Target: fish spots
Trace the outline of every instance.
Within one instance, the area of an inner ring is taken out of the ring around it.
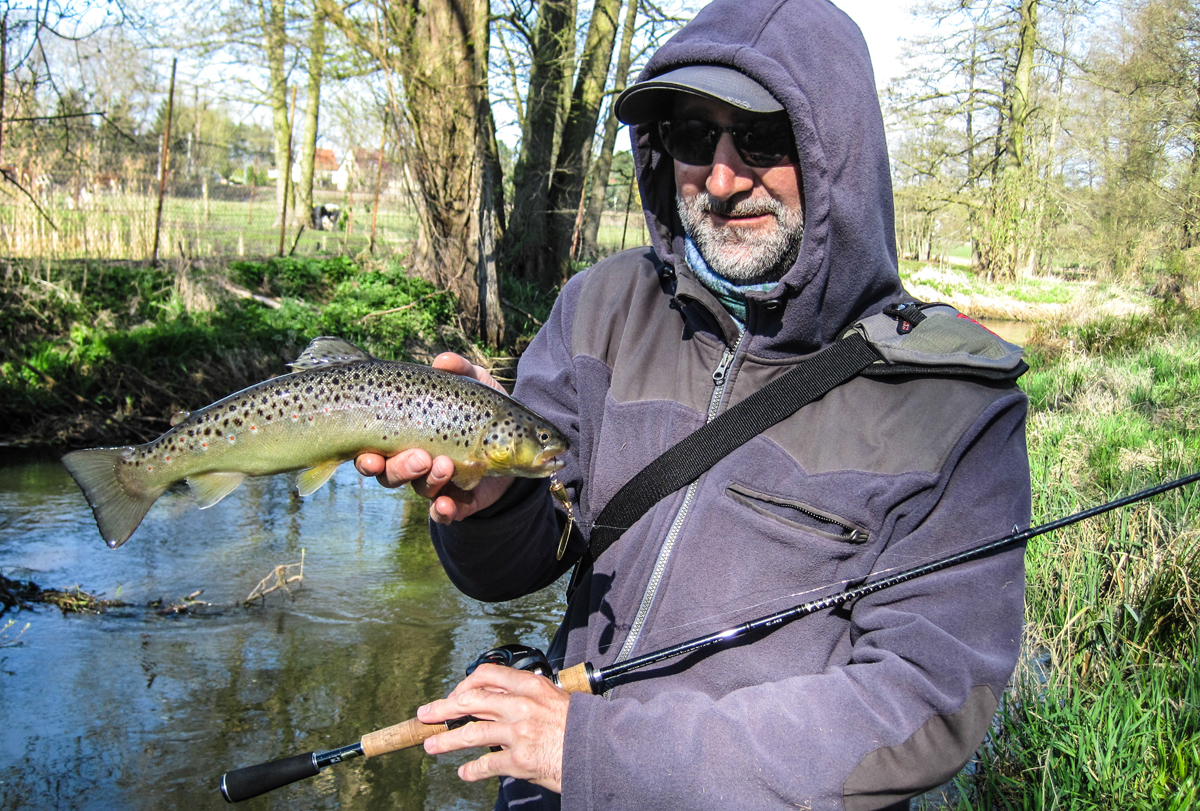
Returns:
[[[258,428],[256,424],[251,424],[249,427],[250,432],[253,433],[257,433]]]
[[[295,422],[299,421],[299,414],[297,413],[292,413],[291,415],[291,419],[294,423]]]
[[[235,434],[231,433],[227,436],[227,439],[230,444],[234,444],[236,440],[236,438]]]

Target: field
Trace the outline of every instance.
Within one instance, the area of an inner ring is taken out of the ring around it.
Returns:
[[[62,191],[47,195],[41,203],[41,214],[28,199],[12,196],[0,199],[0,255],[32,259],[86,259],[141,260],[152,257],[158,204],[155,190],[147,186],[144,191],[78,196]],[[165,197],[159,241],[159,259],[271,256],[280,252],[281,237],[272,187],[214,186],[211,196]],[[347,193],[326,190],[314,192],[314,205],[337,205],[343,214],[336,230],[316,230],[307,226],[297,239],[298,225],[290,224],[283,236],[283,253],[291,255],[357,255],[369,247],[374,219],[378,253],[406,252],[417,235],[418,224],[407,196],[392,190],[380,197],[378,217],[373,217],[374,196],[363,192]],[[609,212],[603,216],[597,238],[603,254],[646,243],[645,221],[636,207],[627,219],[622,212]]]

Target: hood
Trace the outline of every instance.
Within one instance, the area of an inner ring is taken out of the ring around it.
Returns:
[[[747,328],[750,334],[749,352],[767,358],[810,353],[834,341],[852,322],[904,297],[896,265],[893,201],[886,141],[868,50],[859,28],[828,0],[718,0],[709,5],[657,51],[640,76],[639,82],[688,64],[726,65],[741,71],[768,89],[784,106],[793,124],[803,181],[806,232],[799,256],[774,290],[750,296]],[[654,248],[660,259],[682,276],[690,276],[684,257],[684,232],[676,211],[672,160],[653,145],[650,124],[631,128],[639,186]]]

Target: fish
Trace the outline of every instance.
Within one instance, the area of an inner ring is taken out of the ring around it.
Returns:
[[[296,471],[299,495],[308,496],[323,487],[339,465],[367,451],[390,456],[404,450],[423,447],[431,456],[446,455],[455,462],[454,485],[471,491],[486,476],[549,477],[568,444],[559,430],[509,396],[476,380],[414,364],[378,359],[343,339],[324,335],[313,340],[291,367],[293,371],[244,389],[196,411],[178,415],[171,429],[155,440],[139,445],[78,450],[63,455],[62,462],[86,496],[104,541],[115,550],[133,534],[154,502],[171,486],[185,480],[201,510],[215,505],[248,478]]]

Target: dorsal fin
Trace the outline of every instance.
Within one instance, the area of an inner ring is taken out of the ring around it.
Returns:
[[[371,355],[356,346],[341,338],[328,336],[314,338],[298,359],[288,364],[296,372],[373,359]]]

